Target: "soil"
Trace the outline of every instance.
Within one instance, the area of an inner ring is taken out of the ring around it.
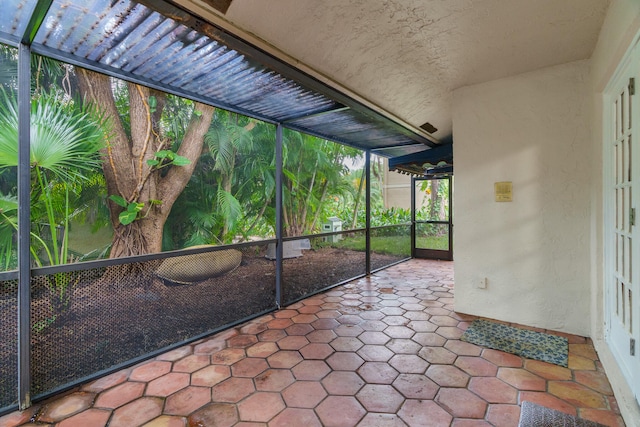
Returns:
[[[129,265],[85,271],[78,278],[69,309],[54,316],[51,309],[50,295],[44,284],[44,277],[36,278],[33,285],[32,306],[31,356],[32,396],[38,395],[180,342],[191,340],[262,312],[275,309],[275,262],[265,258],[266,245],[243,248],[243,261],[239,267],[223,276],[190,285],[171,285],[152,274],[160,261],[151,261],[134,269]],[[284,306],[303,297],[365,273],[365,256],[363,252],[328,247],[315,250],[305,250],[302,257],[283,260],[282,293]],[[17,372],[17,310],[15,292],[5,292],[0,299],[0,407],[16,404]],[[374,269],[399,261],[401,257],[372,253],[370,266]]]

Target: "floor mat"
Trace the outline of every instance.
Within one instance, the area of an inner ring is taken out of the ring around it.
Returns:
[[[498,323],[484,320],[475,320],[462,336],[461,340],[482,346],[518,355],[559,365],[564,367],[568,367],[568,342],[566,338],[539,332],[513,327]]]
[[[522,402],[520,421],[517,427],[607,427],[595,422],[577,418],[568,414],[527,401]]]

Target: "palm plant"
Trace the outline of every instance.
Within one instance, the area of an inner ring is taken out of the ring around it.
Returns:
[[[70,261],[68,247],[68,234],[72,200],[77,194],[86,173],[99,168],[101,164],[99,152],[106,137],[105,123],[92,112],[81,109],[69,102],[64,102],[52,95],[44,93],[32,99],[31,110],[30,138],[31,192],[32,223],[45,225],[38,227],[41,233],[31,232],[32,241],[30,250],[36,266],[65,264]],[[2,90],[0,101],[0,168],[15,168],[18,164],[18,116],[16,99]],[[67,274],[61,273],[47,279],[47,286],[50,292],[54,312],[61,312],[68,308],[73,281]],[[0,230],[4,230],[3,253],[10,253],[11,240],[7,238],[7,228],[17,229],[16,210],[9,209],[14,198],[10,195],[2,195],[5,209],[0,211],[2,224]]]
[[[237,159],[239,151],[250,151],[253,140],[251,133],[255,123],[251,122],[244,126],[239,123],[235,114],[234,117],[228,117],[215,121],[209,131],[205,136],[205,142],[209,149],[209,153],[215,163],[213,169],[218,175],[215,207],[217,211],[217,216],[221,219],[222,229],[220,233],[222,241],[226,241],[233,237],[233,231],[237,223],[243,215],[243,210],[239,201],[234,195],[232,189],[236,173]],[[217,118],[229,114],[217,114]]]

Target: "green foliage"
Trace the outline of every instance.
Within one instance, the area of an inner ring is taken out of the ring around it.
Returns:
[[[119,213],[118,219],[122,225],[128,225],[135,221],[145,217],[151,206],[163,204],[161,200],[149,200],[148,205],[137,201],[128,201],[123,197],[119,195],[110,195],[109,199],[125,209]],[[170,150],[161,150],[156,152],[153,159],[147,160],[147,164],[151,167],[151,172],[170,166],[185,166],[190,164],[191,162],[188,158],[181,156]],[[145,206],[148,207],[144,213]]]
[[[173,165],[176,166],[185,166],[190,164],[191,162],[188,158],[181,156],[170,150],[161,150],[156,152],[153,159],[147,160],[147,164],[155,169],[159,169]]]
[[[71,102],[66,102],[51,94],[43,93],[32,99],[30,131],[31,152],[30,157],[32,186],[31,197],[32,222],[37,232],[31,232],[32,240],[30,250],[34,262],[39,266],[64,264],[70,261],[68,246],[69,221],[73,214],[72,201],[78,194],[85,176],[100,166],[99,151],[102,147],[107,129],[106,124],[94,112],[79,108]],[[18,162],[18,116],[16,99],[2,90],[0,96],[0,169],[17,167]],[[17,202],[13,194],[0,195],[0,213],[0,238],[3,244],[3,256],[5,267],[9,267],[8,263],[11,258],[13,237],[9,238],[9,229],[17,230]],[[76,283],[70,274],[55,274],[46,278],[54,311],[59,312],[66,310],[70,302],[70,291]]]

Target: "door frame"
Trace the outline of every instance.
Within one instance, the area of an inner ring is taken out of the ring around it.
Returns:
[[[635,220],[631,224],[631,211],[640,210],[638,205],[640,186],[640,160],[638,140],[640,133],[638,105],[640,74],[640,42],[637,35],[632,44],[607,85],[602,95],[603,107],[603,186],[602,190],[603,210],[603,256],[604,338],[635,398],[640,404],[640,344],[638,298],[640,294],[637,283],[640,279],[637,270],[637,262],[640,252],[640,224]],[[618,139],[613,135],[616,124],[616,109],[612,107],[620,92],[620,88],[626,84],[630,69],[634,79],[635,94],[629,96],[628,101],[633,103],[631,116],[633,124],[634,138],[629,143],[630,147],[629,161],[633,166],[629,180],[632,184],[628,196],[631,206],[625,206],[620,212],[616,211],[616,182],[615,173],[622,173],[615,168],[622,168],[621,161],[614,155],[612,142]],[[629,270],[629,277],[625,277],[625,285],[630,285],[634,298],[628,314],[621,317],[628,319],[627,325],[620,322],[619,307],[623,307],[618,290],[619,286],[616,281],[619,248],[615,238],[617,222],[625,224],[629,231],[625,231],[632,242],[624,252],[630,251]]]
[[[452,195],[453,183],[451,174],[446,176],[418,177],[413,176],[411,180],[411,239],[412,257],[419,258],[453,261],[453,216]],[[448,219],[445,221],[422,220],[416,221],[416,183],[420,181],[427,181],[436,179],[449,181],[448,192]],[[435,224],[448,226],[448,250],[429,249],[419,248],[416,247],[416,228],[418,224]]]

